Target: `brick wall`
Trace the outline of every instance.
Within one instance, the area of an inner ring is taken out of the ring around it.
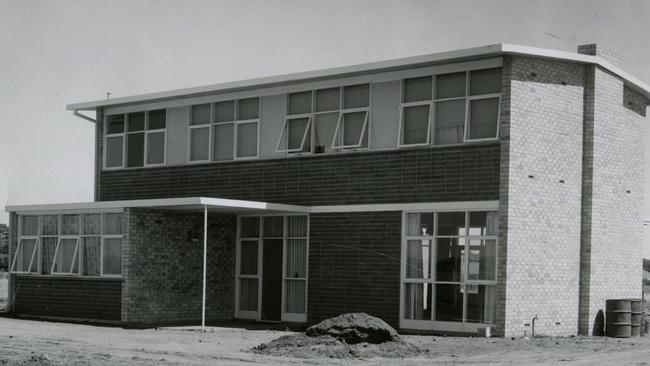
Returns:
[[[101,173],[100,200],[140,199],[170,197],[203,196],[307,205],[319,205],[447,201],[498,200],[499,178],[499,143],[486,144],[439,148],[313,156],[183,166],[105,171]]]
[[[605,309],[605,299],[614,298],[641,297],[643,235],[642,216],[644,193],[644,142],[646,121],[645,108],[648,102],[638,94],[624,87],[622,80],[597,66],[588,66],[585,73],[588,87],[586,91],[585,146],[585,192],[591,193],[583,200],[582,245],[581,258],[582,262],[581,275],[580,334],[591,334],[597,312]]]
[[[512,56],[505,59],[504,73],[506,80],[503,109],[501,171],[499,281],[498,324],[499,332],[507,336],[523,336],[525,330],[530,335],[530,327],[526,326],[537,314],[536,334],[569,335],[578,332],[578,312],[582,154],[583,94],[583,65],[548,60]]]
[[[120,321],[121,311],[121,290],[122,284],[121,280],[114,280],[79,278],[68,278],[25,276],[14,276],[14,312],[19,315],[57,317],[81,319]]]
[[[365,312],[381,318],[396,328],[399,326],[401,233],[401,212],[362,212],[353,213],[311,214],[310,220],[308,307],[308,323],[314,323],[347,312]]]
[[[203,214],[159,210],[129,209],[125,215],[128,227],[128,234],[124,244],[123,265],[124,288],[122,302],[122,321],[129,323],[195,323],[201,320],[201,311],[203,256]],[[235,257],[236,225],[235,216],[210,213],[208,225],[208,258],[206,316],[208,320],[232,319],[234,314]]]

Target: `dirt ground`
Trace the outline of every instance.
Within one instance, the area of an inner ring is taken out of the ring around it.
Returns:
[[[269,342],[281,336],[297,335],[291,331],[249,330],[240,328],[210,327],[205,334],[196,328],[168,328],[141,330],[0,318],[0,365],[248,365],[253,364],[276,365],[304,364],[319,365],[428,365],[433,363],[442,365],[461,364],[479,365],[483,364],[500,365],[553,365],[557,364],[582,365],[650,365],[650,337],[619,340],[603,338],[539,338],[532,340],[521,339],[440,337],[426,336],[403,336],[404,340],[411,343],[421,351],[416,356],[402,359],[388,358],[361,358],[363,347],[370,349],[365,355],[374,355],[371,345],[361,345],[346,354],[317,352],[306,347],[301,353],[280,351],[267,353],[254,352],[253,347]]]

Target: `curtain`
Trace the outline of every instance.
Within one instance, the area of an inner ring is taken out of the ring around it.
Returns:
[[[84,214],[83,217],[83,229],[82,233],[85,235],[101,235],[101,214]]]
[[[287,216],[288,224],[288,230],[287,237],[307,237],[307,216]]]
[[[286,280],[286,304],[285,309],[287,313],[305,313],[305,280]]]
[[[44,215],[46,216],[42,216],[42,235],[58,235],[58,216],[56,215]]]
[[[22,216],[22,235],[38,235],[38,216]]]
[[[441,145],[450,144],[454,144],[463,142],[463,138],[465,118],[465,99],[457,100],[439,102],[436,103],[436,119],[435,123],[436,127],[436,144]]]
[[[258,301],[258,279],[248,279],[244,278],[240,280],[240,291],[239,308],[240,310],[257,311],[258,309],[257,303]]]
[[[106,213],[104,216],[104,234],[108,234],[119,235],[123,233],[122,222],[122,213]]]
[[[79,215],[62,215],[62,235],[79,235]]]
[[[498,217],[498,212],[496,211],[490,211],[492,212],[487,212],[486,217],[486,235],[498,235],[498,224],[499,226]]]
[[[57,237],[41,237],[42,255],[42,274],[46,274],[46,275],[51,273],[52,265],[54,261],[54,256],[57,243],[58,239]]]

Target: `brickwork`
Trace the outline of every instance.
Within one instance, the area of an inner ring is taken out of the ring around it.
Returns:
[[[188,323],[195,323],[201,319],[201,311],[203,251],[203,214],[159,210],[129,209],[125,216],[128,227],[128,234],[124,244],[123,265],[124,288],[122,302],[122,321],[133,324]],[[209,213],[208,236],[206,318],[210,320],[223,320],[232,319],[234,314],[235,257],[236,225],[235,216]]]
[[[312,214],[310,218],[308,311],[308,323],[314,323],[347,312],[365,312],[383,319],[395,328],[399,327],[401,227],[401,211],[393,212],[376,212]]]
[[[103,153],[104,143],[103,139],[104,123],[104,109],[100,107],[101,108],[96,108],[95,139],[95,155],[94,178],[94,201],[100,201],[100,196],[101,170],[103,166]]]
[[[591,88],[587,88],[589,114],[586,123],[590,149],[585,152],[586,183],[591,191],[590,199],[584,200],[583,213],[582,262],[581,281],[580,334],[591,334],[597,312],[605,309],[605,300],[611,298],[631,297],[641,298],[643,229],[642,225],[644,164],[645,110],[648,101],[636,93],[624,87],[622,80],[606,71],[594,66],[588,66],[586,75]]]
[[[37,276],[24,276],[14,276],[15,286],[14,312],[19,315],[56,317],[61,318],[120,321],[121,311],[120,306],[122,280],[113,280],[72,277],[68,278]]]
[[[448,201],[498,200],[499,178],[499,143],[484,144],[439,148],[313,156],[183,166],[105,171],[101,173],[101,200],[145,199],[152,198],[202,196],[307,205],[319,205]]]
[[[499,259],[499,332],[507,336],[522,336],[531,330],[528,325],[537,314],[536,334],[559,335],[575,334],[577,330],[578,311],[581,189],[583,101],[583,65],[534,58],[512,57],[507,60],[504,73],[510,80],[506,87],[505,116],[502,121],[501,194],[501,241]]]

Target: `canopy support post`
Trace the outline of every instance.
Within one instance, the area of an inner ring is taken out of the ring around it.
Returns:
[[[201,331],[205,332],[206,294],[206,283],[207,261],[207,234],[208,218],[208,214],[207,205],[204,205],[204,218],[203,257],[203,273],[202,296],[202,316]]]

